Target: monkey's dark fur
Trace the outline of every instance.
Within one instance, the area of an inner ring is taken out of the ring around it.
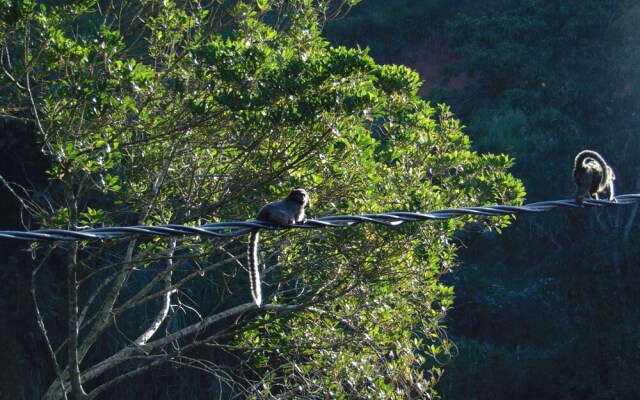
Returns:
[[[256,220],[267,222],[277,226],[299,223],[305,221],[305,207],[309,205],[309,197],[305,189],[293,189],[285,199],[267,204],[259,210]],[[261,282],[258,259],[258,252],[259,230],[254,228],[250,234],[248,250],[248,263],[251,285],[252,295],[256,305],[260,306],[262,302],[261,286]]]
[[[584,198],[591,199],[603,199],[611,201],[615,201],[614,185],[615,175],[613,171],[600,154],[591,150],[584,150],[577,154],[574,163],[573,178],[576,185],[576,201],[582,205]]]

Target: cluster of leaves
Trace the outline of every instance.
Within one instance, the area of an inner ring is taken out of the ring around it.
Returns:
[[[38,226],[76,229],[83,226],[172,223],[197,225],[209,221],[250,218],[263,201],[280,198],[292,187],[306,187],[312,195],[312,215],[432,209],[500,203],[520,204],[524,187],[506,171],[514,162],[506,155],[477,155],[447,105],[433,106],[418,98],[419,76],[406,67],[377,65],[365,51],[329,46],[320,35],[325,17],[338,14],[340,7],[327,1],[190,2],[182,6],[173,1],[127,2],[86,1],[46,5],[25,2],[3,37],[3,93],[0,114],[10,116],[16,103],[29,110],[49,163],[49,187],[39,195],[23,199]],[[269,255],[264,276],[268,304],[259,313],[237,306],[250,298],[242,263],[243,239],[125,239],[103,244],[67,248],[69,333],[51,331],[48,340],[69,351],[69,359],[54,354],[62,370],[47,391],[47,398],[61,398],[60,383],[70,383],[74,397],[86,390],[90,399],[163,361],[190,364],[209,371],[220,383],[216,390],[221,397],[243,394],[327,398],[403,398],[431,394],[451,347],[441,322],[452,300],[452,290],[438,281],[454,264],[455,247],[447,240],[471,218],[391,229],[366,226],[339,232],[323,230],[268,235],[262,249]],[[196,348],[206,344],[226,355],[205,361]],[[510,222],[506,217],[482,220],[490,228],[500,229]],[[230,325],[201,315],[236,316]],[[202,392],[212,388],[201,381]]]

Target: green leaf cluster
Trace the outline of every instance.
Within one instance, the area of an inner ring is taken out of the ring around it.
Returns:
[[[490,204],[521,204],[524,187],[507,172],[514,160],[506,155],[477,154],[448,105],[432,105],[416,96],[421,83],[417,72],[402,66],[376,64],[366,50],[329,46],[319,33],[330,7],[325,1],[259,2],[210,9],[198,2],[153,1],[134,6],[132,15],[102,10],[96,1],[72,5],[40,5],[31,9],[7,36],[6,54],[24,52],[0,78],[9,91],[0,107],[7,111],[9,98],[29,109],[49,162],[50,188],[39,197],[36,219],[43,228],[169,223],[197,225],[209,221],[251,219],[264,201],[282,198],[292,187],[306,187],[313,197],[309,215],[373,213],[396,210],[418,211]],[[456,264],[452,234],[471,222],[498,229],[509,224],[510,218],[469,218],[397,227],[362,226],[341,230],[295,231],[266,236],[263,245],[267,266],[264,277],[267,302],[275,307],[234,326],[212,345],[230,348],[247,359],[239,368],[232,363],[220,366],[253,395],[336,398],[409,398],[418,394],[429,397],[453,346],[446,336],[442,318],[452,303],[453,291],[438,280]],[[217,261],[244,254],[244,240],[180,239],[178,250],[185,271],[210,265],[208,277],[180,288],[185,297],[214,291],[207,284],[224,285],[215,298],[195,298],[204,307],[228,307],[249,299],[248,283],[241,265],[216,269]],[[163,240],[131,241],[130,250],[114,249],[107,258],[92,257],[90,248],[82,249],[78,266],[100,270],[103,262],[116,265],[127,255],[142,267],[155,266],[167,253]],[[166,330],[177,329],[193,319],[174,319]]]

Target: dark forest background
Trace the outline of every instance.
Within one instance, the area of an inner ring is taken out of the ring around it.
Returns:
[[[640,145],[637,127],[640,109],[640,4],[626,0],[555,0],[549,1],[473,0],[455,1],[364,0],[343,19],[328,23],[324,35],[335,45],[367,47],[375,60],[383,64],[404,64],[419,71],[425,81],[421,95],[433,103],[447,103],[465,126],[478,152],[506,153],[517,160],[511,172],[525,183],[528,202],[572,197],[573,187],[571,176],[573,156],[585,147],[600,151],[615,170],[617,193],[640,193]],[[457,356],[450,360],[438,388],[443,399],[640,399],[640,272],[637,206],[600,209],[558,210],[538,215],[524,215],[502,233],[465,231],[459,233],[459,266],[444,279],[455,288],[456,300],[447,322],[448,333],[457,347]],[[36,357],[39,332],[33,321],[23,317],[30,313],[29,272],[6,266],[20,265],[30,252],[16,252],[7,241],[0,246],[4,267],[0,268],[0,338],[6,350],[0,353],[0,388],[24,384],[30,371],[44,369],[48,360]],[[10,181],[25,182],[29,177],[42,176],[47,164],[33,149],[35,138],[29,126],[0,119],[0,174]],[[21,229],[19,206],[6,192],[0,192],[1,229]],[[27,182],[38,188],[43,182]]]
[[[640,190],[638,121],[640,109],[640,5],[632,1],[399,1],[367,0],[343,20],[328,27],[327,35],[338,43],[367,46],[378,63],[402,63],[418,70],[425,81],[424,96],[431,101],[449,103],[465,125],[477,151],[504,152],[516,158],[513,174],[525,183],[528,201],[567,198],[573,194],[571,175],[573,156],[582,149],[591,148],[601,152],[615,168],[617,193],[636,193]],[[555,211],[539,215],[522,217],[501,235],[460,233],[460,267],[447,277],[456,292],[455,306],[449,317],[449,331],[460,352],[447,367],[439,389],[443,399],[631,399],[640,398],[640,316],[640,272],[637,230],[638,221],[635,209]]]

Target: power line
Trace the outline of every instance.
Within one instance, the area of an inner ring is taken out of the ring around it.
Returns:
[[[272,230],[279,229],[272,225],[255,220],[250,221],[222,222],[202,225],[197,227],[174,224],[151,226],[109,227],[95,228],[76,231],[57,229],[49,229],[29,231],[0,231],[0,238],[28,241],[63,241],[86,240],[107,240],[127,236],[137,235],[144,236],[189,236],[200,235],[205,236],[228,237],[237,236],[249,233],[254,228]],[[500,216],[527,213],[545,212],[559,207],[576,208],[582,207],[573,199],[566,200],[544,201],[521,206],[500,205],[438,210],[424,213],[418,212],[390,212],[378,214],[368,214],[344,216],[329,216],[308,220],[304,223],[286,226],[285,228],[300,228],[304,229],[325,228],[342,228],[362,223],[370,223],[393,226],[408,222],[449,219],[465,215],[492,216]],[[584,207],[620,206],[640,202],[640,194],[617,195],[615,202],[600,200],[584,200]]]

